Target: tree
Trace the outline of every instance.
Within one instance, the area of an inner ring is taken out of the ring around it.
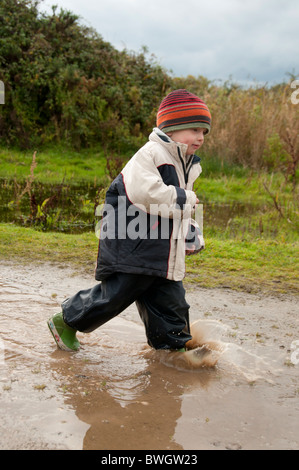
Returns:
[[[152,58],[148,61],[145,48],[138,54],[126,51],[118,51],[91,28],[81,25],[78,17],[69,11],[61,10],[57,14],[56,7],[52,7],[52,14],[47,15],[38,11],[39,0],[2,0],[0,8],[0,79],[5,83],[6,97],[5,106],[0,107],[0,135],[9,143],[18,143],[23,147],[29,147],[35,142],[67,141],[78,148],[97,142],[119,150],[135,143],[146,135],[153,123],[153,109],[157,107],[170,80],[166,73]]]

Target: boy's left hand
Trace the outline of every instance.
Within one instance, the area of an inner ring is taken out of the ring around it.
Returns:
[[[185,250],[185,254],[188,255],[193,254],[195,251],[195,245],[192,246]]]

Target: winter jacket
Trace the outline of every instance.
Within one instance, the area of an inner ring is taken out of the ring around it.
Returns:
[[[149,137],[149,141],[131,158],[122,171],[111,184],[107,192],[102,216],[96,274],[96,280],[103,280],[113,273],[118,272],[153,275],[177,281],[182,280],[185,274],[185,240],[190,229],[190,223],[192,212],[196,203],[196,195],[192,190],[194,182],[201,172],[200,158],[195,155],[186,156],[187,145],[176,143],[156,127]]]

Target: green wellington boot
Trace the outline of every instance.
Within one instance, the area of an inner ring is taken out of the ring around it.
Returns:
[[[70,327],[64,322],[63,318],[62,313],[58,313],[49,319],[47,323],[50,330],[58,347],[63,350],[68,351],[76,351],[80,349],[80,344],[76,336],[76,330]]]

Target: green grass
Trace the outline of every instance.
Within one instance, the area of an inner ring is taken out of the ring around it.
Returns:
[[[94,233],[90,232],[78,235],[71,235],[62,233],[37,231],[32,228],[26,228],[17,226],[13,224],[6,224],[0,223],[0,258],[4,260],[12,260],[31,264],[34,259],[34,263],[49,262],[64,266],[71,266],[77,269],[93,272],[97,252],[98,240]]]
[[[298,276],[299,266],[299,242],[281,244],[274,240],[268,240],[244,241],[235,239],[221,240],[214,237],[206,237],[206,248],[204,252],[194,256],[187,257],[187,275],[186,279],[208,287],[228,287],[239,290],[244,290],[250,292],[266,291],[276,293],[298,292],[299,284]]]
[[[106,178],[106,161],[104,153],[101,148],[97,148],[76,152],[63,147],[56,146],[36,152],[36,159],[37,165],[34,171],[34,180],[39,182],[52,183],[60,183],[63,181],[67,183],[74,181],[85,181],[89,182],[100,181]],[[34,150],[20,152],[19,150],[2,148],[0,151],[0,178],[10,178],[25,179],[30,173],[30,168],[32,161]]]
[[[264,181],[274,195],[282,195],[289,200],[293,199],[291,185],[283,186],[284,182],[284,176],[279,173],[272,175],[265,172],[248,173],[249,174],[241,176],[220,174],[208,177],[203,174],[198,178],[194,185],[194,189],[201,201],[211,201],[221,203],[232,203],[237,202],[241,204],[251,204],[256,206],[260,206],[264,204],[272,203],[271,198],[263,186]]]
[[[194,185],[194,189],[201,201],[211,201],[219,203],[248,203],[260,206],[264,204],[272,204],[271,198],[264,188],[263,183],[264,181],[274,194],[280,193],[284,180],[284,175],[279,173],[271,175],[265,172],[254,172],[248,169],[225,164],[216,158],[209,159],[206,155],[203,165],[203,172]],[[62,145],[55,145],[36,152],[36,159],[37,165],[34,171],[34,182],[58,184],[62,182],[69,183],[83,181],[104,186],[109,182],[106,165],[106,156],[104,151],[100,146],[82,150],[78,152]],[[35,149],[24,151],[2,147],[0,151],[0,178],[23,180],[30,176],[30,167]],[[292,198],[291,184],[283,187],[284,194],[288,199]],[[129,155],[124,155],[122,160],[126,161]]]
[[[207,162],[203,166],[203,173],[194,184],[194,189],[201,199],[217,202],[232,202],[262,204],[271,200],[263,186],[265,180],[273,192],[279,192],[284,180],[284,175],[279,173],[273,174],[258,171],[254,172],[248,169],[229,165],[222,165],[221,161],[214,158],[210,160],[206,157]],[[34,171],[34,180],[38,182],[55,183],[78,181],[94,182],[107,176],[106,161],[107,156],[101,146],[82,150],[78,152],[62,145],[58,145],[36,151],[36,159],[37,165]],[[35,149],[24,151],[2,147],[0,151],[0,178],[13,179],[11,178],[24,179],[29,176],[32,159]],[[284,187],[284,191],[291,196],[291,185]],[[130,155],[123,155],[124,163]]]
[[[281,244],[272,240],[259,240],[252,242],[237,240],[221,240],[214,237],[206,237],[206,250],[199,254],[187,257],[187,273],[185,281],[191,284],[209,288],[226,287],[251,292],[267,291],[273,293],[298,293],[299,243],[286,243]],[[88,273],[93,276],[98,244],[98,240],[93,232],[77,235],[37,231],[33,229],[18,227],[12,224],[0,224],[0,258],[4,260],[15,261],[19,263],[40,263],[49,262],[54,263],[61,267],[72,267],[75,271]]]

